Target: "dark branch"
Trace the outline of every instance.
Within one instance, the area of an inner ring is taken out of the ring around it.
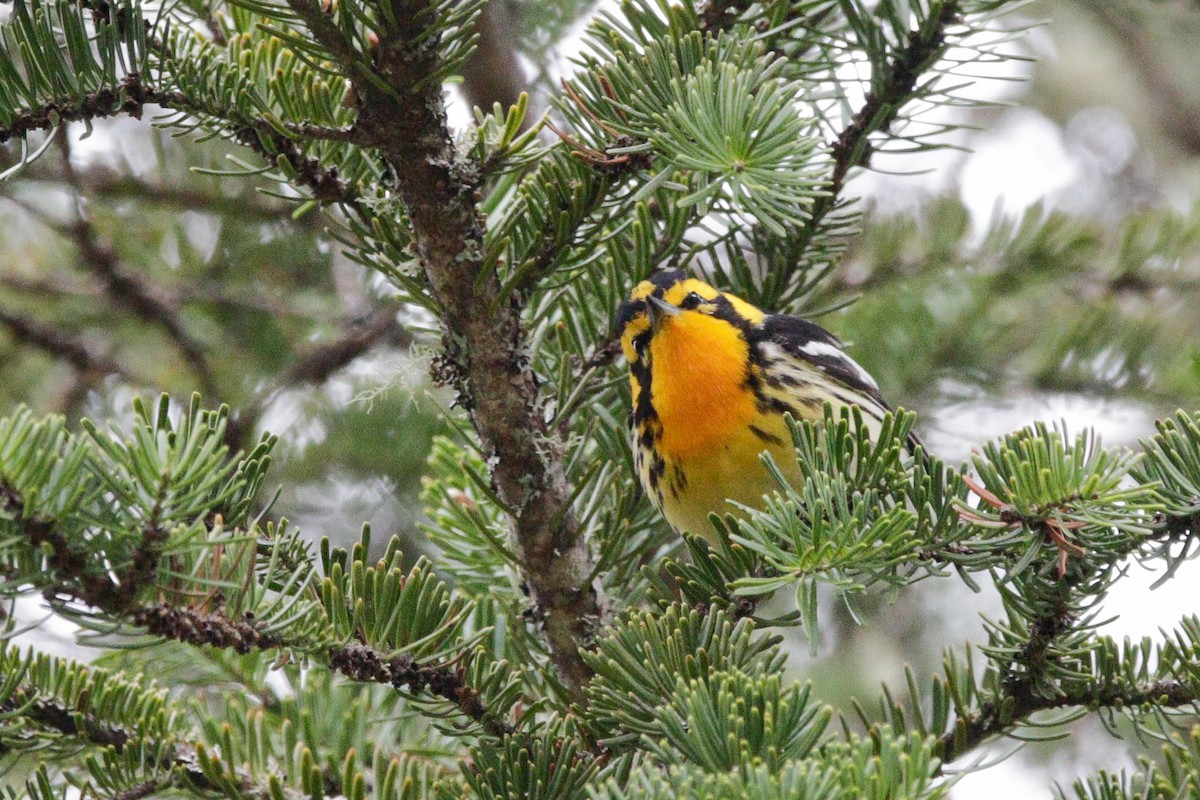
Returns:
[[[414,694],[425,690],[452,703],[465,715],[478,722],[488,734],[500,738],[513,733],[513,726],[497,718],[484,704],[476,691],[464,683],[464,669],[441,666],[421,666],[406,654],[390,656],[361,644],[353,644],[348,646],[332,648],[329,655],[330,666],[353,679],[391,685],[400,688],[407,685]]]
[[[295,141],[262,124],[241,124],[233,123],[232,130],[234,139],[272,163],[282,160],[288,163],[296,175],[295,182],[312,192],[313,198],[324,203],[354,203],[358,196],[341,177],[337,167],[324,167],[317,158],[304,156],[302,147]]]
[[[141,800],[152,796],[166,788],[166,781],[162,778],[156,777],[142,782],[115,795],[114,800]]]
[[[279,635],[263,631],[251,620],[232,620],[220,613],[206,613],[193,608],[173,606],[165,602],[154,606],[138,608],[132,615],[133,622],[154,635],[198,646],[210,646],[220,648],[231,648],[241,655],[256,649],[275,649],[285,646],[286,642]]]
[[[4,481],[0,481],[0,510],[11,519],[35,550],[47,547],[50,552],[48,560],[52,578],[57,585],[48,587],[45,591],[53,598],[59,588],[66,587],[69,595],[95,607],[123,611],[128,607],[129,598],[122,595],[122,587],[118,586],[106,570],[93,570],[87,554],[74,547],[74,542],[51,521],[27,515],[25,500],[17,490]]]
[[[52,602],[76,599],[112,615],[129,614],[135,607],[138,594],[156,579],[159,554],[167,535],[153,517],[144,523],[141,540],[124,564],[95,564],[91,554],[77,546],[84,539],[64,533],[54,521],[28,515],[25,500],[14,487],[0,480],[0,510],[10,516],[35,550],[46,547],[50,550],[49,563],[53,580],[45,584],[44,595]]]
[[[341,66],[352,83],[360,106],[356,128],[387,160],[414,229],[416,250],[443,325],[444,357],[438,360],[442,373],[458,390],[460,402],[469,412],[484,452],[493,459],[492,480],[507,509],[533,601],[537,604],[554,662],[571,698],[583,703],[582,687],[590,673],[577,650],[588,645],[603,614],[601,600],[590,580],[592,560],[571,507],[561,440],[546,426],[538,380],[528,365],[528,342],[516,297],[502,296],[499,277],[494,270],[483,271],[484,222],[478,207],[479,166],[461,158],[449,132],[440,84],[429,79],[437,67],[434,54],[424,45],[428,20],[423,3],[396,1],[390,17],[397,26],[383,34],[368,59],[356,51],[316,2],[288,0],[289,6]],[[365,75],[369,59],[375,80]]]
[[[1172,49],[1155,40],[1152,32],[1154,28],[1141,20],[1140,15],[1153,13],[1151,9],[1139,5],[1120,2],[1099,3],[1077,2],[1076,6],[1086,14],[1091,15],[1110,32],[1109,41],[1123,50],[1146,91],[1140,94],[1158,120],[1157,131],[1192,156],[1200,153],[1200,111],[1186,74],[1177,69],[1170,55]]]
[[[67,363],[78,372],[85,375],[102,376],[114,374],[127,375],[120,364],[103,355],[92,352],[85,344],[66,334],[61,330],[14,314],[0,307],[0,325],[6,328],[15,339],[22,343],[39,349]]]
[[[390,305],[374,311],[363,319],[352,321],[344,330],[339,338],[312,347],[300,356],[279,378],[277,383],[283,386],[293,386],[305,384],[322,384],[334,374],[384,340],[392,338],[398,346],[405,346],[411,343],[411,337],[397,319],[397,309]]]
[[[465,715],[478,722],[489,735],[500,737],[513,733],[511,725],[497,718],[483,703],[477,692],[465,684],[463,667],[418,664],[409,654],[391,656],[365,645],[356,643],[329,647],[325,656],[330,667],[357,681],[390,685],[397,689],[406,688],[415,695],[425,691],[451,702]],[[278,634],[264,632],[251,620],[232,620],[219,613],[207,613],[191,608],[180,608],[164,603],[140,610],[133,617],[135,623],[146,628],[152,634],[197,646],[230,647],[240,654],[259,649],[287,648],[288,642]]]
[[[912,31],[904,47],[897,55],[877,85],[868,92],[863,103],[849,125],[832,144],[834,163],[830,184],[830,196],[817,202],[835,203],[851,168],[869,165],[873,151],[867,139],[874,132],[888,130],[898,117],[905,101],[913,96],[918,81],[931,64],[943,51],[946,45],[946,29],[959,19],[959,0],[945,0],[930,29]]]
[[[35,699],[35,694],[26,689],[17,688],[9,698],[0,704],[0,713],[7,714],[17,712],[35,724],[67,736],[83,736],[90,742],[99,746],[112,747],[119,752],[129,742],[130,734],[116,726],[103,724],[56,703]],[[0,743],[0,753],[5,749]]]
[[[463,88],[469,103],[489,112],[496,103],[507,109],[517,103],[520,94],[527,89],[523,71],[517,58],[519,50],[516,35],[519,29],[519,7],[501,0],[491,0],[482,7],[476,23],[477,46],[463,65]],[[522,127],[527,128],[530,120],[537,114],[528,114]]]

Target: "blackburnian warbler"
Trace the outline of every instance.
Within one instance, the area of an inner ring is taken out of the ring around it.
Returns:
[[[760,508],[764,496],[779,489],[759,456],[769,451],[791,484],[800,486],[800,473],[784,413],[798,420],[823,420],[826,403],[834,409],[858,405],[871,432],[877,435],[881,419],[889,409],[874,379],[842,350],[838,340],[818,325],[794,316],[766,313],[747,302],[678,271],[663,271],[636,285],[617,316],[624,355],[629,365],[633,405],[632,428],[637,469],[641,483],[670,525],[678,531],[713,536],[709,513],[737,513],[737,504]]]

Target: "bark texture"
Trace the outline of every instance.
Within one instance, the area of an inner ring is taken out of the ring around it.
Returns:
[[[425,41],[424,3],[393,2],[394,28],[373,47],[370,69],[387,87],[367,77],[361,59],[335,26],[311,0],[288,0],[316,38],[340,60],[353,83],[360,109],[354,131],[363,143],[378,148],[393,170],[395,186],[411,222],[415,249],[442,321],[444,352],[438,372],[457,389],[486,454],[496,492],[506,505],[530,593],[539,613],[555,665],[572,700],[583,701],[582,688],[590,674],[578,651],[589,644],[602,611],[599,594],[589,579],[594,565],[572,509],[560,438],[546,426],[537,378],[529,366],[528,343],[518,299],[501,295],[500,275],[483,267],[484,221],[478,208],[480,175],[476,164],[458,155],[449,132],[441,85],[427,79],[435,71],[434,50]]]

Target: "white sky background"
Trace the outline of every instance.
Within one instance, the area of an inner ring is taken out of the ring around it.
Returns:
[[[957,190],[968,207],[976,230],[983,231],[996,214],[1016,216],[1038,201],[1082,211],[1103,176],[1119,172],[1134,156],[1138,144],[1128,124],[1112,110],[1097,107],[1081,113],[1063,128],[1033,110],[1016,107],[994,117],[987,131],[971,136],[973,153],[944,150],[912,157],[887,156],[875,164],[891,172],[920,172],[924,174],[863,173],[849,185],[870,205],[885,213],[916,207],[925,196]],[[1105,443],[1131,445],[1153,433],[1152,420],[1141,406],[1068,395],[1028,395],[993,402],[963,403],[939,409],[921,425],[932,448],[952,463],[967,457],[971,446],[1038,420],[1066,420],[1072,431],[1094,425]],[[1081,735],[1100,761],[1054,765],[1032,762],[1022,754],[962,780],[953,796],[981,800],[1049,797],[1048,782],[1054,779],[1067,786],[1074,775],[1090,775],[1097,767],[1133,768],[1120,743],[1085,730]],[[1200,565],[1193,561],[1180,570],[1179,577],[1153,592],[1148,589],[1156,577],[1134,567],[1104,606],[1116,618],[1100,631],[1116,637],[1158,636],[1159,627],[1171,628],[1180,616],[1197,612],[1194,583],[1200,576]],[[47,651],[80,656],[70,643],[71,625],[52,617],[38,642]],[[1018,82],[981,82],[974,92],[979,97],[1018,104],[1024,88]],[[978,615],[986,600],[962,612],[972,619],[947,630],[947,647],[961,642],[965,630],[978,642],[982,633]],[[77,159],[108,158],[113,140],[100,132],[75,146]],[[1032,32],[1026,45],[1042,62],[1054,61],[1053,26]],[[558,47],[563,72],[570,72],[569,56],[578,50],[584,23]],[[462,127],[470,118],[456,89],[452,89],[451,122]],[[1009,61],[999,66],[1005,79],[1032,71],[1032,65]],[[21,617],[29,621],[40,616],[36,600],[23,603]],[[137,165],[138,153],[122,152],[122,157]],[[991,752],[1003,752],[1006,742]]]

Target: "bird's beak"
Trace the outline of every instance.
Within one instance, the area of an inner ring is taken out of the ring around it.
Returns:
[[[679,307],[667,302],[659,297],[651,295],[647,297],[649,319],[652,330],[656,330],[659,326],[665,317],[671,317],[679,315],[682,311]]]

